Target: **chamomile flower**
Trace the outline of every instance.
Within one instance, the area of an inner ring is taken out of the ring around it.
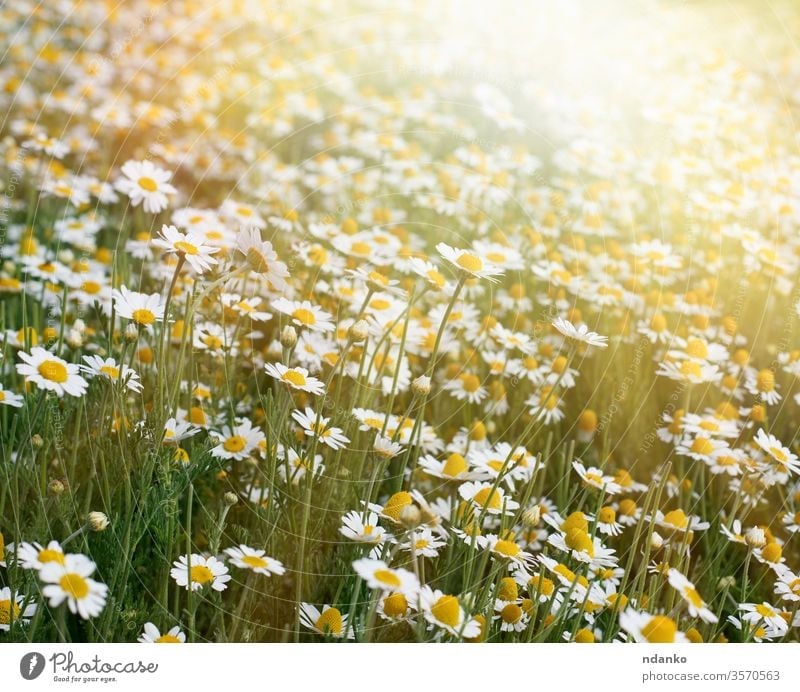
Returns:
[[[318,306],[313,304],[309,301],[294,301],[283,298],[278,298],[272,302],[272,307],[279,312],[288,316],[291,320],[291,322],[299,327],[318,332],[329,332],[334,331],[334,324],[332,321],[332,315]]]
[[[347,538],[354,541],[372,544],[380,544],[386,539],[386,530],[379,525],[379,515],[371,511],[363,513],[356,510],[352,510],[342,517],[342,525],[339,529],[340,533]]]
[[[308,603],[300,603],[300,622],[306,627],[326,637],[354,639],[354,634],[348,626],[348,616],[343,614],[336,608],[325,604],[321,612],[313,605]]]
[[[712,623],[716,623],[718,620],[717,616],[711,611],[692,583],[678,570],[671,568],[667,574],[668,581],[671,586],[676,589],[688,606],[689,614],[693,617],[699,617],[705,622]]]
[[[779,609],[765,601],[760,603],[743,603],[739,605],[738,609],[742,614],[742,620],[755,626],[763,626],[776,632],[783,633],[787,632],[788,626]]]
[[[236,237],[236,248],[245,258],[251,270],[264,276],[277,291],[285,291],[287,287],[286,280],[289,276],[286,264],[279,260],[277,254],[274,250],[271,242],[262,240],[258,228],[251,227],[243,229]]]
[[[460,496],[471,503],[478,509],[491,515],[502,514],[509,514],[519,508],[519,503],[507,496],[501,487],[495,487],[490,483],[467,482],[460,485],[458,491]]]
[[[677,623],[671,618],[665,615],[653,615],[649,613],[638,611],[633,608],[628,608],[619,614],[619,626],[628,633],[636,642],[652,644],[679,643],[689,643],[686,635],[678,630]]]
[[[170,571],[170,575],[180,587],[189,587],[194,592],[207,586],[216,591],[224,591],[227,587],[227,583],[232,578],[227,567],[223,562],[212,556],[206,557],[199,554],[181,555],[179,560],[173,562],[173,567]]]
[[[268,375],[285,384],[292,389],[303,391],[316,395],[320,395],[324,393],[324,385],[321,381],[314,377],[310,376],[307,369],[302,367],[289,367],[280,363],[268,363],[264,366]]]
[[[151,621],[144,624],[142,633],[137,640],[140,643],[154,643],[158,644],[171,643],[185,643],[186,639],[186,635],[181,629],[179,625],[173,626],[168,632],[161,634],[160,630]]]
[[[142,386],[137,372],[125,365],[119,365],[114,358],[103,358],[99,356],[83,356],[85,364],[80,366],[82,372],[93,377],[99,377],[104,378],[113,382],[121,382],[129,391],[138,392],[142,392]]]
[[[16,370],[18,374],[24,377],[26,382],[30,382],[36,385],[39,389],[55,393],[58,397],[62,397],[66,394],[75,397],[82,397],[86,392],[89,383],[79,374],[80,366],[76,364],[68,363],[44,348],[34,346],[29,353],[20,350],[17,355],[23,362],[16,365]]]
[[[11,391],[4,389],[3,385],[0,382],[0,405],[4,405],[18,408],[23,407],[24,397]]]
[[[586,485],[601,490],[606,494],[611,495],[619,493],[622,489],[612,476],[604,475],[602,471],[596,467],[591,467],[587,469],[580,461],[576,460],[572,462],[572,467]]]
[[[443,258],[456,268],[466,274],[479,278],[485,278],[491,281],[498,281],[494,277],[503,274],[503,267],[496,264],[470,250],[462,250],[454,248],[444,243],[438,243],[435,248]]]
[[[163,225],[159,237],[152,241],[152,245],[163,249],[169,254],[175,254],[185,259],[198,274],[202,274],[211,269],[218,262],[212,255],[218,253],[220,249],[206,243],[204,236],[194,232],[182,233],[173,225]]]
[[[291,415],[293,420],[301,427],[305,435],[312,437],[317,437],[319,441],[335,450],[343,448],[350,443],[350,439],[344,435],[340,428],[327,425],[330,419],[322,416],[318,416],[311,407],[306,407],[304,411],[298,410],[294,410]]]
[[[163,320],[165,316],[165,306],[158,293],[146,294],[133,291],[123,286],[118,290],[113,290],[114,308],[117,315],[130,320],[138,326],[151,329],[155,322]]]
[[[46,584],[42,589],[42,593],[51,608],[57,607],[65,601],[70,611],[86,620],[98,616],[104,608],[108,590],[107,586],[90,578],[96,568],[95,563],[82,554],[68,554],[63,557],[63,562],[51,561],[44,564],[39,570],[39,578]]]
[[[353,562],[353,569],[366,583],[369,588],[392,592],[398,591],[407,595],[416,593],[420,586],[417,578],[414,573],[402,568],[391,568],[382,560],[377,560],[369,558],[363,558]]]
[[[447,545],[447,541],[440,535],[435,533],[431,528],[425,527],[421,527],[410,533],[408,538],[400,547],[404,550],[412,552],[417,556],[436,558],[439,554],[439,550]]]
[[[251,420],[246,419],[234,426],[224,426],[221,432],[212,431],[212,435],[219,440],[219,444],[210,451],[215,458],[230,459],[245,459],[253,452],[258,449],[260,445],[266,438],[262,431],[253,427]]]
[[[281,562],[273,558],[266,555],[266,551],[261,549],[255,549],[241,543],[238,547],[231,547],[224,550],[233,565],[242,569],[250,570],[257,574],[261,574],[266,576],[279,575],[283,575],[286,570]]]
[[[782,471],[796,474],[800,474],[800,461],[797,456],[782,444],[774,435],[767,433],[761,427],[755,436],[754,441],[775,463]]]
[[[480,632],[480,623],[474,618],[469,618],[458,597],[444,593],[438,589],[434,590],[426,584],[421,590],[419,596],[420,607],[425,618],[432,625],[443,629],[457,637],[468,639],[477,636]]]
[[[27,624],[32,616],[36,613],[37,607],[36,603],[25,597],[20,594],[13,595],[9,587],[5,587],[0,590],[0,631],[9,632],[12,624]]]
[[[608,346],[608,337],[602,336],[592,331],[591,332],[584,323],[577,327],[567,320],[560,317],[553,322],[553,326],[563,335],[568,338],[594,347],[605,348]]]
[[[129,160],[120,168],[123,176],[114,184],[118,190],[129,197],[131,204],[135,207],[142,203],[145,212],[157,214],[168,206],[168,195],[173,195],[178,191],[168,182],[173,175],[168,171],[157,167],[150,161],[137,161]]]

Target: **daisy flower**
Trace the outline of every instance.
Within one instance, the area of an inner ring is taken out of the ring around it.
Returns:
[[[486,478],[483,473],[475,471],[470,471],[468,463],[464,456],[456,452],[454,452],[448,455],[446,459],[440,461],[431,455],[425,455],[420,458],[418,464],[427,474],[445,480],[476,480]]]
[[[558,317],[552,324],[560,333],[566,337],[595,347],[604,348],[608,346],[608,337],[600,335],[594,332],[588,330],[588,327],[584,323],[577,327],[564,318]]]
[[[176,418],[172,417],[165,422],[163,444],[176,444],[181,441],[195,435],[202,429],[193,425],[188,421],[178,421]]]
[[[48,563],[53,562],[63,565],[65,560],[65,554],[59,543],[53,539],[44,547],[40,544],[35,542],[33,543],[24,542],[20,543],[16,550],[16,560],[23,569],[32,569],[39,570]]]
[[[342,429],[335,427],[328,427],[329,418],[318,416],[310,407],[306,407],[304,411],[296,410],[292,411],[292,417],[301,427],[304,431],[305,435],[313,437],[318,437],[321,442],[335,450],[341,449],[350,443],[350,439],[344,435]]]
[[[459,600],[456,596],[444,594],[441,590],[434,590],[426,584],[419,593],[419,600],[421,609],[426,620],[433,625],[444,629],[455,636],[465,638],[476,637],[481,631],[480,623],[474,618],[468,618],[466,613]]]
[[[267,557],[265,550],[251,548],[241,543],[238,547],[231,547],[224,550],[233,565],[242,569],[248,569],[258,574],[262,574],[266,576],[279,575],[283,575],[286,570],[281,562],[271,557]]]
[[[122,381],[127,389],[134,392],[141,392],[143,388],[137,372],[125,365],[118,365],[114,358],[104,358],[94,355],[92,356],[84,356],[83,359],[86,364],[79,366],[84,373],[93,377],[99,376],[115,382]]]
[[[440,549],[444,547],[447,543],[443,538],[436,534],[429,527],[424,527],[411,532],[407,541],[401,545],[402,550],[413,551],[415,556],[432,557],[437,557]]]
[[[173,567],[170,571],[170,575],[180,587],[187,587],[191,581],[191,590],[196,591],[209,584],[213,590],[221,592],[227,588],[227,583],[231,578],[228,568],[223,562],[212,556],[207,558],[199,554],[191,554],[191,556],[183,555],[178,560],[173,562]]]
[[[267,374],[289,386],[290,388],[311,393],[311,394],[320,395],[324,393],[324,384],[316,378],[309,375],[308,370],[302,367],[291,368],[281,363],[266,363],[265,368]]]
[[[244,255],[251,270],[264,276],[277,291],[285,291],[287,287],[286,280],[289,276],[287,265],[280,261],[270,242],[262,240],[258,228],[250,227],[241,230],[236,238],[236,247],[239,252]]]
[[[622,489],[612,476],[604,475],[600,469],[596,467],[591,467],[587,469],[580,461],[576,460],[572,462],[573,468],[586,485],[599,489],[610,495],[619,493]]]
[[[168,171],[157,167],[150,161],[139,161],[129,160],[122,166],[121,171],[124,176],[116,181],[115,186],[118,190],[129,197],[131,204],[135,207],[142,203],[145,211],[154,214],[158,213],[168,206],[168,196],[177,193],[176,188],[169,184],[172,174]]]
[[[459,494],[463,499],[468,501],[478,508],[492,515],[499,514],[510,514],[515,510],[519,508],[519,503],[516,501],[507,497],[501,487],[494,488],[492,483],[466,482],[461,485],[458,490]]]
[[[403,592],[396,591],[382,594],[378,601],[376,612],[381,619],[394,622],[403,620],[410,616],[416,608],[416,598],[409,599]]]
[[[25,397],[5,389],[1,382],[0,385],[0,405],[4,405],[19,408],[23,406],[24,398]]]
[[[787,600],[795,603],[800,601],[800,576],[788,569],[786,569],[779,574],[774,586],[774,593],[782,598],[782,600]]]
[[[765,452],[785,471],[790,471],[796,474],[800,474],[800,461],[797,456],[782,444],[774,435],[767,433],[761,427],[754,438],[754,442]]]
[[[481,385],[481,381],[477,375],[470,373],[462,373],[457,377],[447,382],[443,388],[460,401],[466,400],[475,404],[480,403],[487,395],[487,389]]]
[[[50,607],[55,608],[66,600],[70,611],[86,620],[99,615],[105,606],[108,587],[90,578],[96,567],[95,563],[82,554],[66,554],[63,562],[53,561],[44,564],[39,571],[39,577],[46,584],[41,591],[47,599]]]
[[[339,529],[340,533],[347,538],[358,542],[378,544],[384,541],[386,532],[384,528],[379,525],[379,516],[374,512],[369,512],[363,513],[356,510],[352,510],[342,517],[342,525]]]
[[[272,302],[272,307],[276,310],[290,317],[292,322],[299,327],[304,327],[312,331],[325,332],[329,332],[334,331],[334,325],[332,321],[332,315],[309,301],[294,301],[283,298],[278,298]]]
[[[142,633],[137,640],[139,643],[185,643],[186,639],[186,634],[182,631],[178,625],[173,627],[166,633],[162,635],[157,627],[151,621],[144,624]]]
[[[530,619],[528,615],[518,602],[509,602],[497,599],[495,603],[493,621],[499,621],[501,631],[506,632],[521,632],[525,630]]]
[[[369,588],[387,591],[398,591],[407,595],[416,593],[419,589],[419,581],[413,572],[400,568],[390,568],[384,561],[367,558],[363,558],[353,562],[353,567],[356,572],[366,583]]]
[[[35,384],[39,389],[54,392],[58,397],[62,397],[66,394],[76,397],[80,397],[84,395],[88,387],[88,382],[79,375],[80,366],[76,364],[70,364],[41,347],[32,347],[30,354],[19,350],[18,355],[23,362],[16,365],[17,373],[25,377],[25,381]]]
[[[494,276],[502,275],[503,268],[490,261],[480,257],[470,250],[463,250],[454,248],[444,243],[437,243],[436,249],[442,257],[458,269],[469,275],[479,278],[485,278],[491,281],[497,281]]]
[[[26,603],[26,598],[18,594],[13,596],[9,587],[0,588],[0,631],[10,632],[12,622],[26,624],[35,613],[37,609],[36,603],[32,602]]]
[[[667,574],[668,581],[671,586],[676,589],[687,604],[690,616],[700,618],[705,622],[712,623],[716,623],[718,620],[717,616],[711,611],[692,583],[680,572],[674,568],[670,568]]]
[[[788,628],[787,622],[782,616],[780,610],[765,602],[760,603],[744,603],[739,605],[738,609],[742,614],[742,620],[755,626],[762,625],[766,627],[782,634],[786,632]]]
[[[688,643],[689,641],[684,633],[678,631],[676,622],[670,617],[663,615],[653,615],[649,613],[637,611],[631,607],[619,613],[619,621],[620,627],[633,637],[636,642],[653,644],[674,643]]]
[[[218,261],[210,256],[219,252],[220,248],[205,244],[205,239],[203,235],[194,232],[182,233],[174,226],[164,224],[160,233],[160,237],[152,240],[152,245],[164,249],[167,254],[176,254],[183,257],[199,275],[211,269]]]
[[[682,509],[676,509],[665,513],[660,510],[656,511],[655,521],[658,526],[673,532],[678,532],[704,530],[710,526],[709,522],[704,521],[699,517],[691,515],[686,515]]]
[[[348,627],[348,616],[343,614],[336,608],[325,604],[321,612],[313,605],[308,603],[300,603],[300,622],[306,627],[322,635],[337,638],[354,638],[354,633]]]
[[[391,441],[391,438],[383,436],[377,432],[373,444],[373,450],[378,457],[385,459],[390,459],[394,457],[402,451],[403,447],[400,443]]]
[[[262,431],[254,427],[249,419],[245,419],[240,423],[232,427],[224,426],[221,433],[211,432],[221,442],[210,451],[215,458],[242,460],[246,458],[265,441],[266,437]]]
[[[114,289],[112,293],[114,301],[114,310],[118,316],[131,320],[139,326],[151,329],[154,323],[164,319],[165,306],[158,293],[147,294],[131,291],[123,285],[119,290]]]

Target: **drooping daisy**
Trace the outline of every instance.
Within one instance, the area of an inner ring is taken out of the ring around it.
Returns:
[[[219,252],[220,248],[205,244],[205,236],[194,232],[182,233],[174,226],[164,224],[160,233],[160,237],[152,240],[152,245],[164,249],[167,254],[176,254],[186,260],[198,274],[203,274],[218,262],[212,255]]]
[[[1,382],[0,385],[0,405],[5,405],[18,408],[23,407],[24,397],[9,390],[5,390]]]
[[[31,617],[35,614],[37,607],[35,602],[30,601],[20,594],[13,595],[9,587],[0,588],[0,631],[10,632],[12,620],[14,624],[27,624]]]
[[[108,587],[90,578],[96,567],[95,563],[82,554],[66,554],[63,562],[53,561],[45,563],[39,571],[39,577],[46,584],[41,591],[48,600],[51,608],[57,607],[66,600],[70,611],[84,619],[89,619],[100,614],[105,606]]]
[[[788,628],[788,624],[781,614],[781,611],[764,601],[760,603],[741,603],[738,608],[742,615],[742,620],[753,625],[762,625],[781,633],[785,633]]]
[[[611,495],[619,493],[622,489],[612,476],[604,475],[600,469],[596,467],[591,467],[587,469],[580,461],[576,460],[572,462],[573,468],[586,485],[602,490],[607,494]]]
[[[296,410],[292,411],[292,418],[301,426],[306,436],[317,437],[323,443],[335,450],[341,449],[350,443],[350,439],[344,435],[342,430],[337,427],[328,427],[329,418],[318,416],[310,407],[306,407],[304,411]]]
[[[165,306],[158,293],[147,294],[131,291],[123,285],[119,290],[114,289],[113,294],[115,312],[119,316],[131,320],[141,327],[152,329],[153,324],[164,319]]]
[[[800,461],[797,456],[787,448],[773,435],[768,433],[761,427],[754,438],[754,442],[775,461],[782,471],[800,474]]]
[[[129,197],[134,208],[143,202],[144,211],[155,214],[168,207],[168,196],[177,193],[177,189],[168,183],[172,176],[169,171],[156,167],[150,160],[140,161],[129,160],[122,166],[121,171],[124,176],[116,181],[115,186],[118,190]]]
[[[290,387],[290,388],[308,392],[317,395],[322,395],[324,392],[324,384],[318,379],[309,375],[308,370],[302,367],[289,367],[281,363],[266,363],[265,368],[267,374]]]
[[[321,612],[313,605],[308,603],[300,603],[300,622],[306,627],[322,635],[337,638],[354,638],[354,634],[348,626],[348,616],[343,614],[336,608],[325,604]]]
[[[99,356],[94,355],[90,356],[84,356],[83,359],[86,364],[79,366],[83,372],[94,377],[99,376],[115,382],[122,382],[127,389],[134,392],[142,392],[142,386],[137,372],[125,365],[118,365],[114,358],[103,358]]]
[[[670,585],[677,590],[688,606],[689,614],[693,617],[699,617],[705,622],[712,623],[716,623],[718,620],[717,616],[711,611],[692,583],[680,572],[676,569],[670,567],[667,576]]]
[[[465,638],[471,638],[477,636],[480,632],[480,623],[474,618],[468,617],[458,597],[446,594],[439,590],[434,590],[426,584],[421,590],[419,596],[420,607],[426,620],[433,625],[444,629],[454,636]]]
[[[444,243],[437,243],[436,248],[441,256],[455,267],[469,275],[479,278],[485,278],[491,281],[497,281],[494,277],[503,274],[503,268],[488,260],[479,256],[474,252],[470,250],[462,250],[454,248]]]
[[[214,590],[221,592],[227,588],[227,583],[231,578],[227,566],[215,557],[211,556],[207,558],[199,554],[191,554],[190,556],[184,555],[180,556],[179,560],[173,562],[173,567],[170,571],[170,575],[180,587],[187,587],[191,581],[191,590],[196,591],[208,585]]]
[[[605,348],[608,346],[608,337],[599,335],[595,332],[589,330],[585,323],[577,327],[564,318],[558,317],[552,324],[560,333],[566,337],[594,347]]]
[[[185,643],[186,639],[186,634],[181,630],[179,625],[173,626],[167,633],[162,634],[156,626],[151,621],[144,624],[142,633],[137,640],[139,643],[154,643],[158,644],[171,643]]]
[[[283,575],[286,570],[281,562],[271,557],[266,557],[266,550],[251,548],[241,543],[238,547],[231,547],[223,550],[229,557],[232,564],[243,569],[248,569],[256,573],[267,576],[278,575]]]
[[[217,458],[242,460],[246,458],[254,451],[258,449],[261,443],[265,441],[266,437],[262,431],[254,427],[250,419],[245,419],[233,427],[224,426],[221,432],[211,432],[221,442],[211,450],[212,455]]]
[[[294,301],[283,298],[278,298],[272,302],[272,307],[276,310],[290,317],[293,324],[313,331],[324,332],[329,332],[334,331],[334,324],[332,321],[332,315],[318,306],[313,304],[309,301]]]
[[[200,432],[201,428],[193,425],[188,421],[179,421],[173,417],[165,421],[163,444],[176,444],[183,440],[193,436]]]
[[[286,279],[289,275],[286,264],[280,261],[270,242],[262,240],[260,232],[256,227],[244,228],[237,236],[236,243],[237,250],[244,255],[250,268],[255,272],[264,276],[276,290],[283,291],[287,289]]]
[[[416,593],[419,588],[419,580],[411,571],[401,568],[390,568],[384,561],[367,558],[362,558],[353,562],[353,568],[356,572],[366,583],[369,588],[387,591],[398,591],[407,595]]]
[[[25,377],[25,381],[35,384],[39,389],[54,392],[58,397],[62,397],[66,394],[76,397],[84,396],[89,384],[80,374],[80,365],[68,363],[44,348],[38,347],[32,347],[30,354],[19,350],[18,355],[23,362],[16,365],[17,373]]]
[[[665,513],[660,510],[656,511],[655,521],[658,526],[673,532],[697,531],[706,529],[710,526],[709,522],[704,521],[699,517],[692,515],[688,515],[681,509],[676,509]]]
[[[620,627],[633,637],[636,642],[643,643],[657,644],[670,643],[689,643],[686,635],[678,630],[676,622],[670,617],[663,615],[655,615],[645,612],[640,612],[630,607],[619,613],[619,621]]]
[[[383,436],[377,432],[373,444],[373,451],[379,458],[390,459],[398,455],[403,450],[403,446],[397,442],[393,442],[391,438]]]
[[[464,456],[456,452],[454,452],[448,455],[446,459],[440,461],[431,455],[425,455],[420,458],[418,464],[429,475],[449,481],[476,480],[486,478],[483,473],[476,471],[471,471],[468,463]]]

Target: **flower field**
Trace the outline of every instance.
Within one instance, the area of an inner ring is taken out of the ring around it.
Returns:
[[[795,123],[800,114],[799,11],[792,3],[707,2],[483,3],[463,2],[61,1],[0,6],[0,506],[0,642],[783,642],[800,640],[800,234],[800,166]]]

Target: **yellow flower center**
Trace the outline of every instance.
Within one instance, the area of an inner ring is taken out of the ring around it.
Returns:
[[[769,449],[770,454],[778,461],[785,464],[788,459],[788,457],[784,451],[779,447],[774,446]]]
[[[480,489],[473,497],[473,501],[478,504],[489,509],[497,510],[501,509],[501,498],[498,490],[494,490],[490,487]]]
[[[374,578],[381,583],[393,588],[397,588],[401,585],[401,581],[397,575],[390,570],[385,570],[381,569],[376,571],[372,574]]]
[[[482,260],[478,257],[472,254],[464,252],[458,257],[456,264],[463,269],[469,272],[478,272],[482,270],[483,266]]]
[[[595,643],[595,637],[592,631],[586,628],[582,628],[577,631],[573,640],[577,643]]]
[[[680,369],[680,373],[688,377],[700,377],[702,374],[702,369],[699,363],[690,360],[686,360],[682,362]]]
[[[782,557],[782,550],[779,544],[773,542],[767,544],[763,549],[761,555],[764,560],[771,563],[779,563]]]
[[[113,379],[117,379],[120,372],[118,368],[109,365],[105,365],[100,368],[100,372],[104,373]]]
[[[181,252],[187,255],[195,255],[199,253],[198,247],[191,243],[184,241],[178,241],[174,243],[175,248]]]
[[[702,598],[696,589],[692,587],[685,587],[683,590],[683,594],[687,601],[691,603],[695,607],[699,609],[704,606],[704,602]]]
[[[165,643],[169,644],[174,643],[182,643],[180,639],[176,636],[171,634],[163,634],[153,641],[156,643]]]
[[[226,439],[222,446],[226,451],[236,453],[241,451],[245,448],[246,444],[245,440],[242,436],[234,435]]]
[[[412,498],[410,494],[404,491],[401,491],[391,496],[384,507],[383,514],[398,522],[402,509],[412,503]]]
[[[150,325],[154,323],[156,318],[154,313],[148,309],[140,308],[133,311],[132,318],[136,323],[144,325]]]
[[[480,387],[480,380],[476,375],[472,374],[464,374],[460,376],[460,378],[464,391],[469,393],[473,393],[477,391]]]
[[[335,608],[330,608],[323,612],[316,622],[315,627],[322,633],[335,635],[341,635],[343,628],[343,622],[341,614],[339,610]]]
[[[190,581],[194,583],[206,584],[212,581],[214,577],[212,572],[206,565],[192,565],[190,572]]]
[[[586,532],[576,528],[577,529],[572,529],[565,535],[565,544],[571,549],[578,552],[585,553],[592,557],[594,556],[594,548],[591,537]]]
[[[685,514],[682,509],[676,509],[665,514],[663,520],[664,523],[681,529],[685,529],[689,523],[688,517]]]
[[[314,325],[316,323],[316,319],[315,314],[311,311],[307,309],[303,308],[298,308],[292,312],[292,317],[303,325],[310,326]]]
[[[383,608],[384,612],[388,617],[397,618],[404,616],[408,610],[408,603],[406,597],[400,592],[396,592],[383,599]]]
[[[642,633],[649,643],[670,643],[674,642],[677,631],[677,625],[671,618],[660,615],[655,615],[642,629]]]
[[[492,550],[506,557],[515,557],[519,554],[521,550],[517,544],[511,541],[501,539],[497,541]]]
[[[759,604],[755,606],[755,612],[765,618],[770,618],[776,616],[776,612],[770,607],[763,604]]]
[[[12,613],[14,621],[19,620],[20,608],[17,603],[13,602],[10,600],[0,600],[0,625],[10,625]]]
[[[701,437],[697,437],[693,442],[691,448],[692,452],[702,455],[708,455],[713,451],[714,447],[709,439]]]
[[[80,575],[76,573],[67,573],[60,578],[59,583],[64,592],[70,597],[77,600],[81,600],[87,596],[89,592],[89,586],[87,581]]]
[[[455,477],[467,470],[467,463],[463,456],[457,453],[454,453],[449,455],[445,463],[442,468],[442,474],[449,477]]]
[[[616,512],[612,507],[606,506],[600,509],[598,514],[598,518],[601,523],[605,523],[610,524],[615,522],[616,518]]]
[[[774,374],[771,370],[768,369],[760,370],[757,376],[757,389],[761,392],[770,392],[774,390],[775,381]]]
[[[306,385],[307,381],[306,377],[301,373],[295,370],[287,370],[282,377],[283,380],[288,382],[297,387],[302,387]]]
[[[63,383],[67,381],[68,377],[68,372],[66,367],[61,362],[54,360],[44,360],[38,367],[38,371],[41,376],[46,379],[58,383]]]
[[[149,177],[143,176],[138,179],[138,185],[143,189],[148,192],[154,192],[158,190],[158,186],[157,182],[153,179]]]
[[[520,621],[523,615],[522,609],[518,604],[511,603],[502,608],[500,615],[503,621],[509,624],[515,624]]]
[[[253,569],[262,569],[267,567],[268,563],[264,558],[252,555],[246,555],[241,558],[241,561],[249,567]]]
[[[370,255],[372,248],[368,243],[361,241],[357,241],[352,244],[351,249],[351,253],[356,255],[365,256]]]
[[[429,270],[426,274],[427,278],[435,285],[440,288],[444,286],[446,282],[445,277],[441,273],[436,270]]]
[[[458,625],[460,618],[460,604],[458,599],[454,596],[448,595],[444,595],[437,600],[431,607],[431,612],[438,621],[446,625],[454,628]]]

